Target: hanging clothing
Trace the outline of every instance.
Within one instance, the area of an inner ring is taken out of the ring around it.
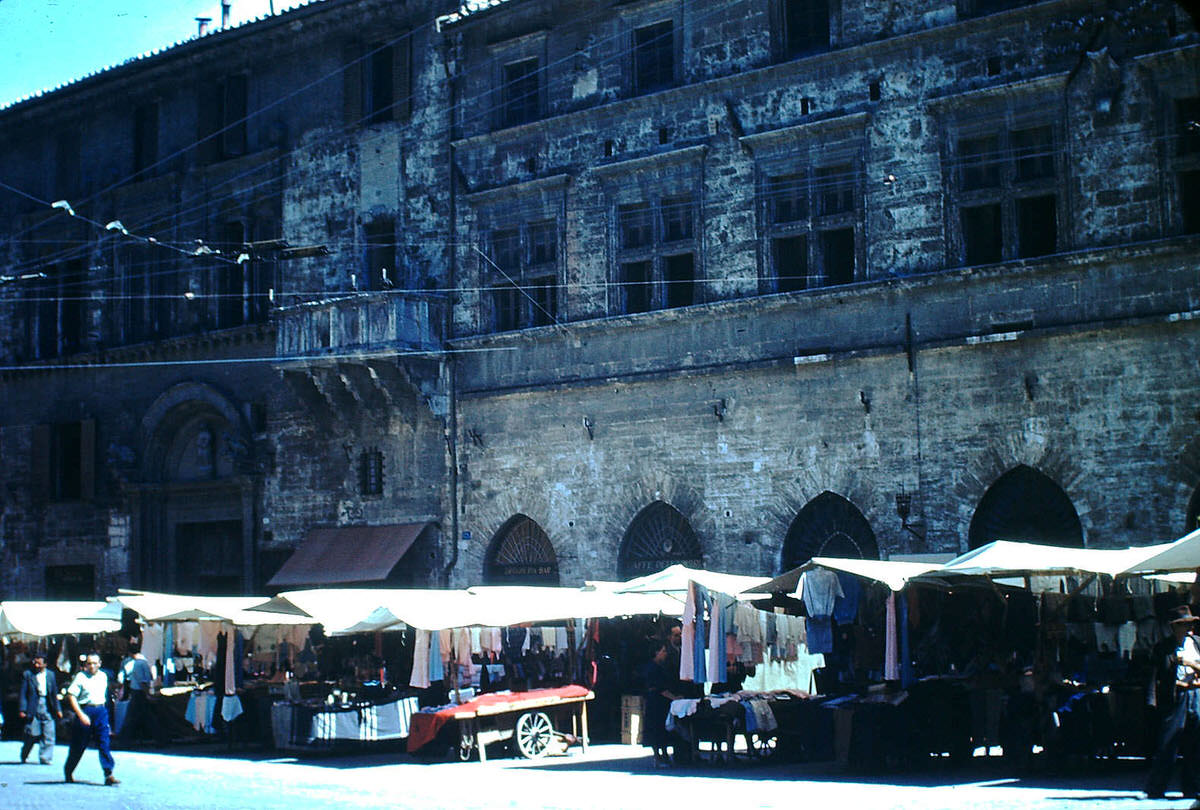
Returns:
[[[441,653],[443,631],[432,631],[430,638],[430,644],[428,656],[428,678],[430,682],[436,682],[444,680],[445,674],[443,663],[443,658]]]
[[[237,639],[236,629],[226,636],[226,650],[224,676],[224,695],[234,695],[237,689],[236,678],[236,669],[240,669],[237,653],[238,644]]]
[[[428,688],[430,684],[430,648],[431,636],[430,631],[419,629],[415,631],[412,672],[410,678],[410,686],[417,688]]]
[[[689,581],[681,623],[681,638],[679,675],[680,681],[695,681],[695,661],[694,650],[696,638],[696,630],[695,623],[697,608],[694,584]]]
[[[725,618],[726,597],[719,594],[712,594],[709,601],[710,609],[710,623],[708,643],[707,680],[718,684],[725,682],[727,675]]]
[[[833,645],[834,637],[831,617],[810,617],[806,623],[807,645],[810,653],[828,654],[833,652]]]
[[[705,642],[708,636],[708,627],[704,614],[709,602],[708,590],[699,584],[693,582],[696,592],[695,637],[696,641],[694,651],[694,680],[699,683],[708,682],[705,649]]]
[[[809,617],[820,618],[830,617],[833,613],[836,599],[844,596],[839,579],[836,573],[830,570],[822,568],[815,568],[804,573],[802,595]]]
[[[853,623],[857,616],[862,587],[859,578],[846,572],[837,572],[837,577],[842,595],[836,597],[832,614],[836,623],[840,625]]]

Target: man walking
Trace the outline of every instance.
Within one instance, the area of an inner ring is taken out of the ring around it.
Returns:
[[[74,715],[69,755],[64,770],[65,782],[73,782],[73,773],[89,743],[95,742],[107,785],[116,785],[120,781],[113,775],[114,763],[110,749],[110,727],[107,707],[108,679],[106,674],[100,671],[100,656],[96,653],[89,653],[85,659],[84,668],[76,674],[67,690],[67,702]]]
[[[1159,672],[1159,707],[1165,710],[1158,749],[1145,787],[1147,798],[1163,798],[1178,752],[1183,754],[1180,770],[1180,783],[1185,798],[1196,798],[1198,794],[1197,776],[1200,765],[1200,640],[1193,633],[1198,620],[1185,605],[1174,610],[1170,623],[1174,638],[1157,648]]]
[[[26,721],[20,759],[24,764],[35,743],[39,745],[39,762],[45,765],[51,764],[56,740],[56,718],[61,719],[62,715],[57,694],[58,689],[55,674],[46,668],[46,661],[44,653],[35,653],[31,661],[31,669],[24,673],[18,704],[19,716]]]

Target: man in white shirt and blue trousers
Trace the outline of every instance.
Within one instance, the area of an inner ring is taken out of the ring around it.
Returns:
[[[67,690],[67,702],[74,715],[69,755],[64,770],[65,782],[74,782],[73,773],[89,743],[95,743],[107,785],[116,785],[120,781],[113,775],[114,763],[110,748],[110,726],[107,706],[108,676],[100,670],[100,657],[96,652],[86,655],[84,669],[77,673]]]

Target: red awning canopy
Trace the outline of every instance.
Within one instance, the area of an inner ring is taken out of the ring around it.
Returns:
[[[310,529],[305,538],[267,585],[273,588],[294,588],[302,586],[344,585],[385,582],[397,564],[426,528],[435,525],[429,522],[380,526],[360,526]]]

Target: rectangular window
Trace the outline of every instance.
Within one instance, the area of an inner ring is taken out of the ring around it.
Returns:
[[[558,246],[558,227],[554,220],[525,223],[518,227],[493,230],[490,234],[490,261],[483,262],[486,276],[490,276],[493,289],[491,299],[491,319],[495,330],[502,331],[549,325],[557,322],[559,311]]]
[[[502,100],[502,127],[514,126],[536,120],[540,117],[539,82],[538,59],[527,59],[505,65],[503,69]]]
[[[792,57],[828,50],[830,43],[830,23],[829,0],[783,0],[782,11],[784,34],[784,49],[787,56]]]
[[[648,312],[652,309],[651,280],[652,261],[640,261],[621,264],[621,282],[623,289],[625,301],[624,311],[631,314],[636,313]]]
[[[82,496],[82,474],[83,426],[80,421],[51,425],[50,440],[50,467],[51,499],[57,501],[79,500]]]
[[[222,83],[220,115],[222,133],[220,137],[222,158],[230,158],[244,155],[247,151],[247,124],[246,120],[248,112],[247,87],[247,77],[243,75],[228,76]]]
[[[1009,129],[999,126],[984,134],[959,137],[955,150],[957,190],[954,199],[958,209],[957,218],[962,260],[969,265],[992,263],[1020,258],[1030,258],[1052,254],[1059,249],[1059,158],[1055,128],[1049,124]]]
[[[390,216],[373,220],[365,226],[365,275],[360,288],[374,291],[386,289],[395,283],[397,276],[395,264],[396,253],[395,222]]]
[[[96,598],[95,585],[95,567],[89,564],[69,565],[46,566],[44,571],[45,583],[45,597],[50,600],[79,601],[91,601]]]
[[[1179,223],[1183,233],[1200,233],[1200,97],[1175,99],[1175,128],[1176,142],[1173,154],[1179,213]]]
[[[134,111],[133,130],[133,166],[134,172],[142,172],[148,169],[158,161],[159,109],[158,104],[152,102],[137,106]]]
[[[366,105],[365,114],[366,124],[376,124],[393,120],[394,103],[395,99],[394,74],[395,51],[391,45],[376,45],[369,51],[364,68],[366,76],[364,99]]]
[[[624,249],[633,249],[647,246],[653,243],[653,212],[650,205],[642,203],[620,207],[618,211],[618,225],[620,233],[620,246]]]
[[[858,171],[857,162],[843,162],[817,167],[808,172],[775,175],[766,177],[763,184],[765,198],[760,209],[764,219],[769,282],[766,289],[776,292],[787,292],[852,283],[855,279],[857,260],[856,236],[861,218]]]
[[[666,307],[671,308],[689,306],[695,303],[695,287],[694,256],[690,253],[681,255],[671,256],[664,258],[664,278]]]
[[[635,94],[643,94],[673,86],[675,81],[674,68],[674,43],[673,22],[669,20],[636,29],[634,33],[633,68],[633,89]]]
[[[673,242],[692,239],[694,235],[694,226],[693,217],[694,207],[689,197],[663,199],[660,208],[662,217],[663,241],[668,242]]]
[[[239,326],[246,322],[245,313],[246,294],[243,264],[222,261],[216,265],[217,285],[217,308],[218,328],[229,328]],[[240,252],[245,242],[245,228],[241,221],[230,221],[223,226],[220,239],[220,249],[222,253],[236,255]]]
[[[808,285],[808,253],[807,236],[780,237],[772,240],[772,249],[778,292],[791,292],[805,289]]]
[[[359,463],[360,493],[364,496],[379,496],[383,494],[384,476],[384,460],[382,452],[375,447],[361,453]]]
[[[77,260],[64,263],[59,267],[60,279],[59,287],[60,331],[61,349],[63,354],[72,354],[82,350],[86,335],[85,318],[85,300],[86,296],[84,267],[82,261]]]

